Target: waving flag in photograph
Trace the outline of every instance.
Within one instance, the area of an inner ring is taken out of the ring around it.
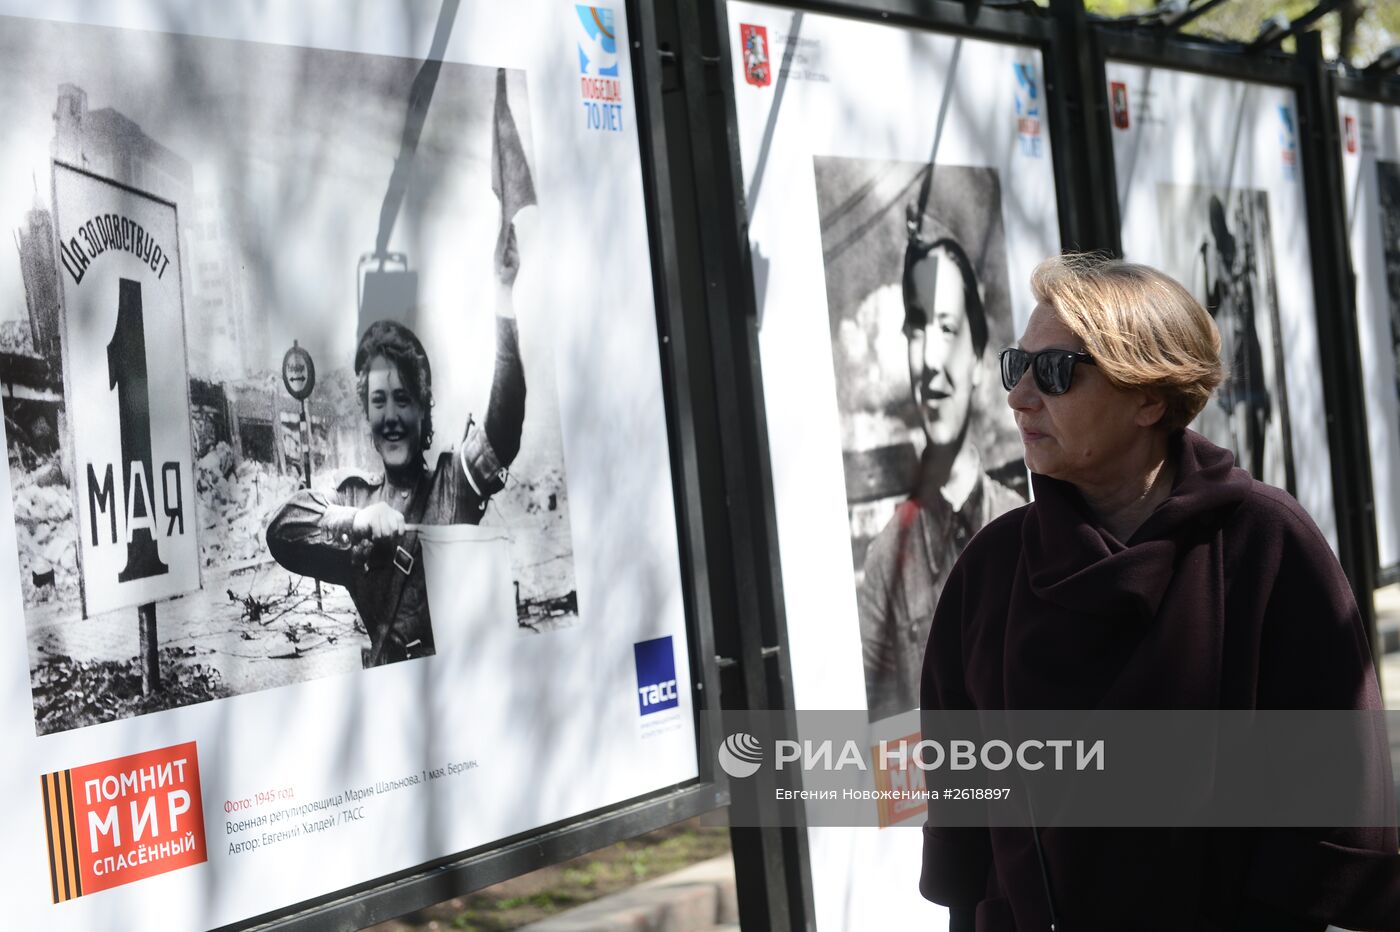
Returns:
[[[508,101],[505,69],[498,69],[494,113],[492,151],[492,190],[501,203],[501,223],[497,243],[496,255],[500,257],[506,249],[513,220],[520,209],[537,203],[531,172]]]

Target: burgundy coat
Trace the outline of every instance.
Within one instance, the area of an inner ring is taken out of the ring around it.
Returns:
[[[923,709],[1380,709],[1380,697],[1362,622],[1346,578],[1320,531],[1292,497],[1233,466],[1233,456],[1190,430],[1171,438],[1178,469],[1172,492],[1125,544],[1100,527],[1081,496],[1071,484],[1034,475],[1035,501],[992,522],[970,542],[953,570],[934,615],[924,661],[920,698]],[[1355,929],[1400,929],[1400,859],[1394,827],[1375,829],[1043,829],[1040,834],[1061,932],[1141,930],[1319,930],[1328,922]],[[1049,929],[1049,909],[1030,828],[939,828],[927,825],[920,892],[965,918],[975,912],[977,932],[1042,932]]]

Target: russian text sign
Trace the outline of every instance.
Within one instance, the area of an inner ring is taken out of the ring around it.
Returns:
[[[66,372],[72,405],[75,482],[85,615],[156,601],[199,588],[198,547],[190,504],[194,489],[176,214],[172,205],[56,162],[54,180],[60,279],[65,313]]]
[[[1027,483],[1022,444],[997,374],[996,351],[1015,342],[1035,306],[1027,280],[1035,263],[1061,249],[1044,66],[1039,49],[758,4],[729,2],[727,10],[734,96],[754,280],[784,611],[793,624],[789,640],[794,707],[866,709],[872,743],[907,735],[918,700],[919,663],[944,579],[968,537],[945,503],[977,501],[969,531],[1026,500]],[[907,868],[919,862],[919,831],[880,831],[875,825],[918,826],[918,807],[883,807],[871,800],[867,830],[810,827],[814,924],[823,931],[939,924],[947,916],[920,897]],[[943,462],[967,465],[957,492],[937,480]]]

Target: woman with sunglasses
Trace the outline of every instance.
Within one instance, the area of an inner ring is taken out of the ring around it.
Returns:
[[[1154,269],[1090,256],[1045,260],[1031,276],[1037,303],[1019,345],[1001,353],[1001,374],[1024,444],[1035,500],[993,521],[971,541],[951,573],[936,610],[923,662],[922,709],[1379,709],[1380,697],[1361,619],[1344,573],[1313,521],[1287,493],[1255,480],[1226,451],[1186,428],[1221,382],[1220,337],[1210,316],[1181,285]],[[1321,932],[1331,922],[1352,929],[1400,929],[1400,859],[1395,828],[1323,830],[925,828],[921,892],[953,909],[953,930],[1256,930]],[[1357,793],[1387,793],[1381,784]]]

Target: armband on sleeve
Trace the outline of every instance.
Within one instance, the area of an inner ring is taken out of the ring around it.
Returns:
[[[508,473],[507,468],[502,465],[483,428],[472,421],[468,427],[460,455],[463,468],[469,483],[484,500],[504,488]]]

